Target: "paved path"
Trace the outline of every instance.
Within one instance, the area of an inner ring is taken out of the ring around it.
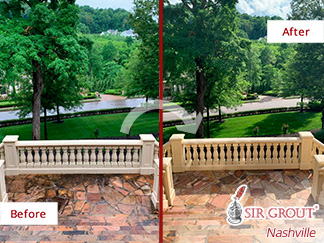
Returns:
[[[105,109],[116,108],[131,107],[135,107],[145,102],[145,98],[143,98],[125,99],[124,97],[109,95],[102,95],[102,99],[101,101],[93,102],[86,102],[84,103],[82,108],[80,108],[73,110],[65,110],[61,107],[60,113],[62,114],[67,113],[71,113],[81,111],[87,111]],[[4,111],[0,112],[0,121],[7,120],[18,119],[17,111]],[[49,112],[48,116],[49,115],[54,115],[57,113],[55,112]],[[31,114],[27,116],[27,117],[31,117]]]
[[[237,109],[232,109],[222,108],[222,113],[232,113],[236,112],[253,110],[266,109],[272,108],[289,107],[293,107],[297,106],[297,103],[300,102],[300,99],[288,99],[280,98],[269,96],[260,96],[260,101],[258,102],[245,103],[241,106],[236,108]],[[168,121],[173,120],[180,119],[182,113],[183,112],[174,111],[170,112],[164,113],[164,121]],[[209,114],[214,115],[218,115],[218,112],[213,111]],[[192,115],[193,118],[196,115]]]
[[[158,242],[158,214],[152,210],[150,198],[151,190],[153,182],[152,176],[130,175],[27,175],[21,175],[19,176],[7,176],[6,181],[9,201],[20,202],[58,202],[59,208],[59,221],[57,226],[0,226],[0,242],[50,242],[145,242]]]
[[[101,101],[95,102],[88,102],[84,103],[83,107],[75,110],[62,110],[60,111],[62,114],[80,111],[89,111],[94,110],[114,108],[129,107],[135,107],[145,102],[145,98],[141,98],[127,99],[123,97],[119,96],[109,95],[102,95]],[[295,107],[300,100],[301,99],[286,99],[268,96],[260,96],[260,102],[245,103],[241,106],[235,109],[231,109],[223,108],[222,111],[224,113],[232,113],[238,111],[243,111],[263,109],[283,107]],[[0,121],[14,119],[18,119],[18,116],[16,115],[17,111],[4,111],[0,113]],[[164,112],[164,121],[180,119],[182,112],[176,111],[170,112]],[[217,115],[217,112],[211,112],[211,115]],[[51,115],[55,115],[56,111],[48,114]],[[26,117],[32,117],[30,115]],[[191,116],[194,117],[194,115]]]
[[[310,194],[312,181],[312,175],[309,171],[289,170],[279,171],[215,171],[174,173],[174,183],[176,192],[176,196],[173,207],[170,207],[164,214],[164,242],[169,243],[173,242],[182,243],[192,242],[199,243],[234,243],[264,243],[273,242],[277,243],[300,242],[324,242],[324,223],[323,225],[324,212],[323,208],[314,213],[315,219],[291,220],[278,219],[274,220],[265,219],[253,220],[246,220],[239,226],[230,226],[226,221],[227,215],[226,210],[229,203],[231,203],[231,197],[235,192],[239,185],[246,184],[248,189],[241,202],[244,207],[249,206],[260,206],[266,209],[270,207],[311,206],[315,204],[313,199]],[[266,238],[266,232],[268,227],[272,228],[276,227],[281,230],[290,228],[299,230],[305,227],[309,227],[313,230],[316,230],[316,238],[282,238]]]

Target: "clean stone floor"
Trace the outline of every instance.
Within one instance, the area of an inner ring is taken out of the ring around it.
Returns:
[[[194,243],[207,242],[224,243],[222,242],[235,243],[250,243],[254,242],[258,243],[275,242],[324,242],[324,210],[322,209],[316,212],[315,219],[295,220],[271,220],[267,219],[259,220],[245,220],[242,225],[234,227],[227,224],[226,219],[227,218],[226,211],[228,205],[231,201],[230,197],[234,194],[238,186],[245,183],[249,188],[242,200],[242,206],[261,206],[266,209],[271,206],[314,206],[314,201],[310,193],[311,189],[312,177],[311,171],[288,170],[279,170],[277,171],[214,171],[196,172],[174,173],[174,180],[176,195],[174,205],[167,210],[164,214],[164,242],[181,242],[185,243],[190,242]],[[269,227],[276,227],[280,229],[286,229],[290,227],[294,229],[301,229],[304,227],[309,227],[317,231],[315,239],[303,238],[291,238],[287,239],[275,238],[266,238],[266,230]]]
[[[59,224],[56,226],[0,226],[0,242],[113,242],[158,242],[158,215],[152,207],[150,198],[153,182],[153,176],[128,175],[21,175],[19,176],[6,176],[6,182],[9,201],[18,202],[58,202],[59,208]]]

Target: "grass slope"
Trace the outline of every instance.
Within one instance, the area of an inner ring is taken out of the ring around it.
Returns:
[[[302,113],[296,112],[288,112],[286,113],[269,114],[261,115],[257,115],[242,117],[232,118],[226,119],[226,123],[219,124],[215,122],[211,122],[211,138],[238,137],[246,137],[255,136],[253,130],[257,125],[259,128],[259,136],[274,135],[282,134],[282,126],[284,123],[289,125],[288,133],[294,133],[300,131],[307,131],[321,128],[321,113],[309,112]],[[164,129],[164,141],[166,142],[172,134],[178,133],[182,133],[184,132],[178,131],[176,127],[170,127]],[[186,138],[192,138],[195,136],[192,134],[186,134]],[[206,121],[205,124],[205,136],[207,135],[206,126]],[[191,124],[187,126],[196,126]]]
[[[94,132],[98,127],[99,131],[99,137],[127,136],[125,134],[120,132],[122,124],[128,113],[120,113],[118,114],[101,115],[66,119],[65,118],[64,123],[56,124],[48,121],[48,138],[51,140],[61,140],[76,139],[95,138]],[[158,113],[144,113],[134,123],[131,130],[131,135],[145,134],[149,134],[158,132]],[[1,142],[5,135],[19,135],[19,140],[31,140],[32,134],[32,124],[27,124],[25,125],[20,125],[0,128],[0,140]],[[43,138],[43,122],[41,125],[42,140]]]

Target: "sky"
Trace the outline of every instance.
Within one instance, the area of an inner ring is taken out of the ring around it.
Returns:
[[[129,11],[132,9],[133,5],[133,0],[76,0],[76,3],[79,5],[88,5],[95,8],[112,8],[114,9],[119,8],[123,8]]]
[[[285,19],[287,18],[287,15],[290,11],[290,0],[239,0],[239,3],[237,5],[237,9],[242,13],[247,13],[251,15],[255,15],[260,16],[268,15],[270,16],[277,15]],[[133,0],[76,0],[76,3],[80,5],[87,5],[91,6],[95,8],[123,8],[129,11],[133,8]],[[171,3],[179,2],[179,0],[170,0]]]

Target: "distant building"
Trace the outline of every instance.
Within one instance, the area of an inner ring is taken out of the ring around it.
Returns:
[[[134,34],[134,30],[130,29],[129,30],[123,31],[121,34],[121,36],[128,37],[136,38],[138,36],[135,32]]]
[[[109,30],[105,32],[103,32],[99,35],[111,34],[109,35],[114,35],[114,36],[118,35],[118,30]]]
[[[125,37],[130,37],[134,39],[135,38],[138,36],[135,32],[134,34],[134,30],[130,29],[125,31],[124,31],[120,33],[120,32],[117,31],[119,30],[109,30],[105,32],[103,32],[100,34],[101,36],[104,35],[109,34],[107,35],[112,35],[116,36],[119,35]]]

